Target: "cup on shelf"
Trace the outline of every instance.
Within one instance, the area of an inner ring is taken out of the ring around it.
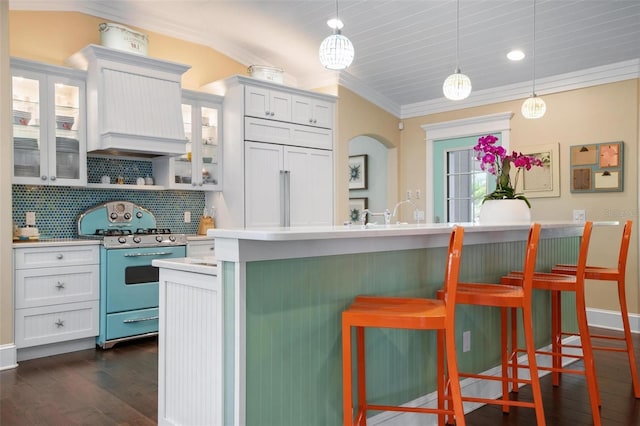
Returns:
[[[139,185],[143,185],[147,184],[145,182],[145,178],[141,177],[138,177],[136,180],[136,184]]]
[[[106,175],[105,175],[101,177],[101,183],[104,184],[109,184],[111,183],[111,179],[110,176]]]

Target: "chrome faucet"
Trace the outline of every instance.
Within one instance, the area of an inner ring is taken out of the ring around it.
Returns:
[[[361,223],[363,227],[367,227],[366,226],[367,215],[372,216],[383,216],[384,218],[385,225],[389,225],[391,221],[391,213],[388,208],[384,210],[386,211],[379,213],[375,213],[369,210],[370,209],[365,209],[361,212],[360,219]]]
[[[396,223],[400,223],[397,219],[397,214],[398,208],[402,205],[407,203],[411,204],[414,208],[414,218],[416,219],[416,223],[419,222],[418,217],[416,212],[418,211],[418,207],[414,201],[409,198],[408,199],[398,202],[395,206],[393,212],[391,216],[396,218]]]

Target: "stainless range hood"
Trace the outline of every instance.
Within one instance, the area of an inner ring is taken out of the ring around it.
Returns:
[[[89,153],[148,157],[181,155],[186,153],[186,141],[181,110],[181,75],[191,67],[185,65],[160,60],[97,45],[89,45],[69,58],[67,62],[73,67],[87,70],[87,148]]]

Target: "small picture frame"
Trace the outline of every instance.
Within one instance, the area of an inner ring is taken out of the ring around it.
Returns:
[[[358,198],[349,198],[349,218],[351,223],[360,223],[360,216],[363,210],[368,208],[368,197],[360,197]]]
[[[519,181],[517,190],[523,192],[527,198],[554,197],[560,197],[559,148],[559,143],[548,144],[522,147],[521,152],[526,155],[532,156],[542,161],[542,167],[533,167],[529,170],[524,171],[521,182],[521,188]]]
[[[623,162],[624,144],[622,141],[600,143],[583,145],[570,146],[571,158],[570,166],[571,168],[571,192],[577,193],[582,192],[623,192],[623,182],[624,166]]]
[[[367,154],[351,156],[349,158],[349,189],[367,189]]]

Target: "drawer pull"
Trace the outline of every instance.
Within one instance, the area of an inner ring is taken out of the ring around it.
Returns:
[[[59,290],[61,290],[65,288],[65,286],[64,282],[62,282],[58,281],[56,285],[56,288]]]
[[[124,257],[132,257],[151,256],[160,256],[169,255],[172,253],[170,252],[150,252],[146,253],[134,253],[124,254]]]
[[[124,320],[123,323],[132,323],[157,320],[159,319],[159,316],[151,316],[153,317],[149,317],[130,319]]]
[[[59,253],[60,254],[57,254],[56,258],[60,260],[63,259],[64,255],[63,257],[63,254]]]
[[[55,321],[55,324],[58,328],[63,327],[64,327],[64,321],[60,319],[58,319],[56,323]]]

